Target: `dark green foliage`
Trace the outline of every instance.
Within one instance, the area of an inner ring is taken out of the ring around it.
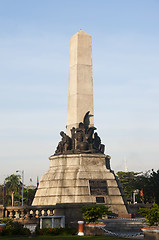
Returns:
[[[14,201],[14,206],[21,205],[22,193],[22,186],[21,177],[22,176],[13,174],[11,175],[5,179],[5,186],[6,192],[4,200],[4,204],[5,206],[9,206],[13,203],[11,202]],[[24,185],[23,192],[23,199],[24,205],[31,205],[35,195],[36,189],[27,189]],[[0,185],[0,204],[3,204],[3,185]],[[19,189],[19,182],[20,184],[20,192]]]
[[[14,192],[18,190],[18,187],[20,179],[20,175],[17,175],[13,174],[9,176],[5,179],[6,190],[9,192]]]
[[[36,191],[36,189],[28,189],[28,191],[25,187],[24,189],[24,203],[30,206],[31,205],[35,195]]]
[[[12,219],[8,218],[1,218],[0,221],[0,223],[5,223],[6,228],[10,228],[13,227],[13,223],[14,224]]]
[[[46,228],[40,229],[38,226],[35,231],[36,235],[75,235],[77,232],[78,231],[74,228]]]
[[[138,175],[137,174],[135,181],[134,179],[135,185],[135,189],[143,190],[143,198],[142,198],[139,193],[137,197],[137,202],[141,202],[143,201],[145,203],[149,203],[154,202],[154,198],[152,192],[152,185],[150,175],[151,175],[150,171],[147,171],[144,175],[143,173]]]
[[[0,185],[0,205],[3,204],[3,185]]]
[[[108,211],[109,207],[104,205],[99,205],[93,204],[95,205],[86,205],[82,207],[82,211],[83,217],[86,221],[86,222],[90,223],[91,222],[95,222],[99,219],[101,219],[106,216],[106,215],[110,213],[109,209]]]
[[[132,201],[132,192],[137,189],[139,190],[139,194],[136,197],[137,202],[151,203],[155,202],[155,203],[159,204],[159,169],[156,173],[153,169],[152,171],[148,171],[145,173],[137,172],[139,173],[131,172],[118,172],[117,174],[121,183],[126,196],[128,200]],[[140,196],[140,193],[141,189],[143,192],[143,196],[144,197]]]
[[[16,200],[18,203],[18,187],[20,179],[20,175],[17,175],[13,174],[9,176],[5,179],[5,182],[6,192],[7,198],[6,197],[5,200],[8,199],[7,200],[9,204],[9,205],[14,204],[14,200]],[[11,197],[8,198],[8,195],[9,196]],[[16,198],[16,199],[13,198],[17,197]]]
[[[136,173],[132,171],[130,172],[125,172],[119,171],[121,172],[117,172],[117,174],[122,185],[124,191],[127,198],[127,199],[131,200],[132,196],[132,191],[136,189],[136,181],[135,183],[137,175],[141,173]]]
[[[28,235],[30,234],[30,230],[26,228],[24,228],[22,224],[17,222],[13,222],[13,220],[9,218],[2,218],[4,219],[0,219],[0,223],[5,223],[5,229],[1,231],[3,232],[0,233],[0,235],[4,236],[5,235]]]
[[[145,219],[146,223],[150,226],[154,225],[157,226],[159,225],[159,207],[158,205],[154,203],[150,209],[144,208],[140,208],[139,211],[140,214],[145,217]]]
[[[150,176],[151,181],[152,193],[155,199],[155,203],[159,204],[159,171],[158,169],[156,173],[152,168],[151,178]]]

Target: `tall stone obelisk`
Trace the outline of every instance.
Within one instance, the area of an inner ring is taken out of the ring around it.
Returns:
[[[110,168],[108,158],[109,156],[104,154],[104,146],[93,125],[94,125],[93,117],[89,117],[93,114],[93,92],[92,69],[92,51],[91,36],[81,30],[71,38],[70,53],[69,81],[68,104],[67,127],[67,135],[62,131],[60,132],[61,140],[58,144],[54,155],[49,157],[50,163],[49,169],[42,177],[32,205],[43,206],[53,205],[57,207],[61,205],[61,209],[64,204],[71,204],[71,208],[74,204],[97,203],[101,203],[109,205],[111,208],[112,212],[117,213],[127,214],[127,208],[122,191],[117,178],[114,173]],[[63,208],[64,211],[62,215],[66,213],[67,206]],[[72,214],[76,215],[78,211],[74,213]]]
[[[93,89],[92,66],[92,43],[91,36],[83,31],[81,30],[71,37],[70,44],[70,52],[69,75],[69,80],[68,99],[67,122],[67,135],[71,136],[70,135],[70,129],[73,127],[78,127],[78,124],[83,121],[83,117],[86,112],[90,111],[90,114],[93,115]],[[94,120],[92,116],[90,119],[90,125],[93,126],[94,124]]]

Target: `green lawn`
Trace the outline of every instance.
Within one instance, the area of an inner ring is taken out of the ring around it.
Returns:
[[[19,237],[9,236],[11,237],[5,236],[3,238],[1,235],[0,239],[1,237],[6,240],[24,240],[28,239],[43,240],[80,240],[78,239],[85,240],[126,240],[126,238],[111,237],[101,236],[94,236],[96,237],[86,236],[82,237],[76,236],[41,236],[31,237],[33,236],[25,237]],[[132,239],[128,238],[130,239],[128,240],[134,240]]]

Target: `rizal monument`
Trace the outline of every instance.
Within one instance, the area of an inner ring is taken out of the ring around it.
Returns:
[[[110,156],[105,154],[105,146],[102,142],[100,136],[98,135],[96,126],[94,126],[93,107],[93,88],[92,65],[92,43],[91,36],[83,31],[81,30],[72,36],[70,43],[69,83],[68,94],[67,124],[66,129],[60,132],[61,139],[58,144],[54,154],[49,157],[50,164],[49,169],[42,177],[32,205],[41,206],[67,204],[71,207],[72,205],[97,203],[95,204],[104,204],[110,206],[110,210],[114,213],[119,214],[128,214],[127,205],[118,179],[110,167]]]

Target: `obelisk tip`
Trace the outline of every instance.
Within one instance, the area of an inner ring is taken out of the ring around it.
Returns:
[[[87,33],[81,29],[74,35],[78,34],[77,35],[81,34],[79,35],[89,35],[89,36],[91,35]]]

